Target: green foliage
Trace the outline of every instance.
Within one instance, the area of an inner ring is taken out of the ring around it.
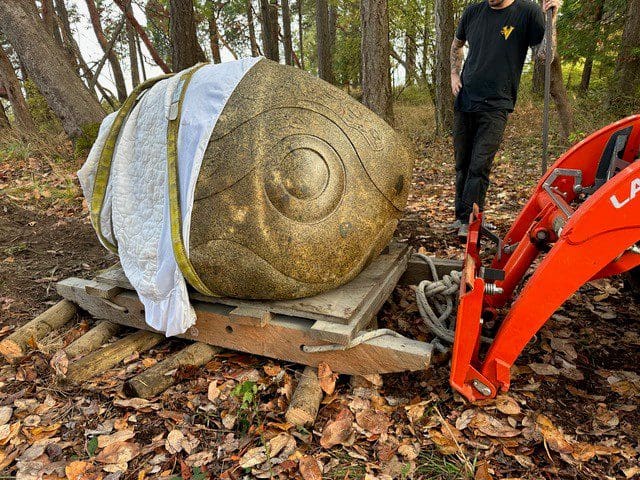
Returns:
[[[232,390],[232,394],[239,399],[240,403],[238,411],[238,425],[241,432],[245,433],[249,430],[252,420],[256,413],[258,404],[257,399],[258,387],[256,383],[252,381],[246,381],[239,384]]]
[[[59,120],[50,108],[47,102],[34,83],[29,78],[24,84],[26,95],[26,100],[31,114],[36,124],[41,130],[56,131],[61,131],[61,126]]]
[[[80,156],[88,152],[93,145],[98,135],[100,127],[99,122],[94,124],[90,124],[83,126],[82,130],[82,134],[75,139],[74,143],[74,147],[76,156]]]
[[[87,442],[86,446],[86,450],[89,456],[92,457],[94,456],[97,450],[98,446],[98,437],[94,436]]]

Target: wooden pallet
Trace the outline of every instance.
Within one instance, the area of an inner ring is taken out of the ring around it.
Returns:
[[[433,350],[430,344],[395,335],[385,334],[373,336],[359,343],[368,325],[398,284],[414,284],[423,279],[432,277],[425,261],[411,255],[409,247],[394,245],[372,263],[353,281],[331,292],[300,300],[264,302],[214,298],[193,294],[192,303],[197,315],[197,323],[180,337],[197,342],[152,368],[127,383],[129,392],[139,396],[157,395],[159,386],[166,388],[172,383],[172,376],[165,374],[179,364],[189,363],[201,365],[224,348],[311,366],[326,362],[334,372],[352,375],[422,370],[429,367]],[[57,283],[58,293],[65,299],[0,343],[0,352],[9,362],[21,357],[34,341],[38,341],[54,330],[64,328],[74,315],[77,306],[103,321],[58,354],[69,356],[68,376],[80,383],[116,365],[135,351],[142,352],[159,344],[165,339],[145,323],[143,306],[120,268],[114,267],[99,274],[92,280],[70,278]],[[436,261],[439,275],[461,268],[460,262]],[[122,326],[131,327],[138,330],[110,344],[113,336],[119,334]],[[328,350],[310,352],[307,347],[330,346]],[[153,388],[149,388],[148,382],[154,382]]]

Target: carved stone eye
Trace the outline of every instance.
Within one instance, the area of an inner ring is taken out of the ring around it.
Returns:
[[[272,148],[268,155],[269,159],[264,166],[265,191],[270,202],[281,214],[292,220],[302,223],[316,223],[331,214],[337,207],[342,199],[345,181],[345,168],[340,156],[330,145],[320,138],[309,135],[292,135],[282,139]]]

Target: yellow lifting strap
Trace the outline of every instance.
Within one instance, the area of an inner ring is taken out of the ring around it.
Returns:
[[[187,88],[194,73],[205,64],[198,64],[182,74],[173,94],[168,116],[167,139],[167,160],[169,205],[172,247],[177,264],[186,280],[203,295],[215,296],[200,279],[189,259],[183,240],[178,171],[177,144],[182,105]],[[117,246],[106,240],[102,232],[100,219],[110,175],[113,154],[121,129],[141,94],[161,80],[171,77],[172,73],[148,80],[137,87],[126,100],[118,112],[109,132],[100,157],[94,183],[93,195],[90,208],[91,219],[98,236],[105,246],[117,254]]]
[[[201,293],[208,296],[217,296],[211,292],[198,276],[189,258],[184,244],[182,230],[182,219],[180,202],[177,144],[182,107],[185,94],[193,74],[205,64],[199,64],[183,74],[173,94],[171,105],[169,111],[169,122],[167,132],[167,161],[170,221],[172,245],[176,261],[183,275],[192,286]]]
[[[100,240],[108,249],[117,254],[117,245],[110,242],[103,236],[101,221],[101,212],[103,207],[110,176],[113,156],[116,144],[121,130],[127,117],[133,109],[141,93],[150,88],[158,82],[171,76],[171,73],[150,79],[140,84],[136,87],[125,101],[116,115],[108,134],[99,159],[94,182],[93,193],[90,208],[90,217],[95,230]]]

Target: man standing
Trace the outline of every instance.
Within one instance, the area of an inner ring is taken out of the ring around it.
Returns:
[[[545,31],[545,19],[542,9],[530,0],[487,0],[471,5],[464,11],[451,48],[451,85],[455,97],[454,141],[456,172],[455,224],[460,238],[467,237],[469,218],[475,203],[483,210],[493,160],[502,140],[509,113],[514,110],[520,79],[528,49],[542,43]],[[544,0],[544,11],[552,8],[556,14],[561,0]],[[469,52],[461,74],[464,57],[464,45],[469,42]]]

